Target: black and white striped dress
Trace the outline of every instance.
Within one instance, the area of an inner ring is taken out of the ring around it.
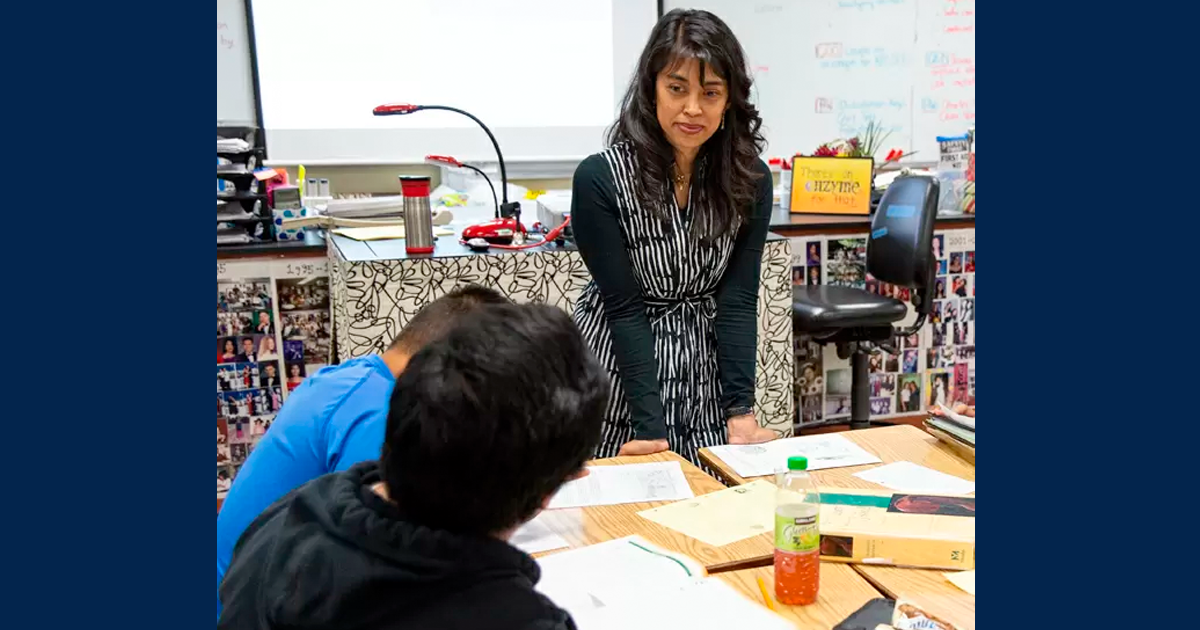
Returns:
[[[737,388],[743,390],[735,399],[739,405],[753,406],[754,356],[759,265],[766,226],[765,217],[758,240],[743,275],[753,275],[752,285],[723,295],[718,291],[737,248],[755,239],[745,229],[721,235],[708,245],[690,235],[691,207],[681,209],[672,196],[666,221],[641,208],[634,192],[635,157],[627,145],[617,145],[584,161],[576,173],[572,218],[577,241],[593,277],[577,301],[573,317],[592,349],[613,378],[598,457],[612,457],[627,441],[665,436],[647,434],[644,426],[635,432],[636,419],[660,414],[671,450],[698,464],[697,449],[726,442],[726,407],[732,398],[722,396],[722,367],[736,365]],[[719,305],[732,312],[732,300],[747,301],[737,321],[739,333],[722,334],[726,356],[719,357],[716,323]],[[605,305],[644,311],[644,320],[630,315],[616,327]],[[634,364],[647,366],[636,388],[630,385],[621,373]],[[614,349],[614,328],[621,328],[626,346]],[[630,355],[641,350],[640,359],[647,359],[649,346],[653,348],[653,362],[647,363]],[[648,321],[652,340],[641,337]],[[620,350],[626,351],[625,365],[619,369]],[[657,389],[660,412],[651,394]],[[641,407],[631,414],[630,402]],[[624,267],[614,273],[612,265]],[[769,214],[770,196],[765,203]]]

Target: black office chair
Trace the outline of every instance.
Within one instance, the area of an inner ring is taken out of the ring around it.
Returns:
[[[870,425],[868,355],[876,347],[898,354],[893,339],[915,334],[931,312],[934,281],[937,262],[932,253],[932,240],[938,200],[939,184],[935,178],[926,176],[907,176],[896,179],[886,190],[873,217],[866,255],[866,270],[878,280],[910,289],[917,317],[912,326],[897,330],[891,325],[905,318],[907,308],[904,302],[855,288],[826,286],[794,286],[793,291],[793,326],[796,334],[810,336],[820,343],[835,343],[839,359],[851,358],[852,375],[850,429],[866,428]]]

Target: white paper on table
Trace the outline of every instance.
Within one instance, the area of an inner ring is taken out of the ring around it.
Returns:
[[[948,580],[966,592],[972,595],[976,595],[976,588],[975,569],[968,571],[942,573]]]
[[[680,627],[703,630],[726,630],[733,628],[752,630],[783,630],[793,628],[788,622],[716,579],[703,577],[704,568],[689,558],[666,552],[636,535],[537,559],[542,573],[536,589],[570,613],[579,630],[657,630]]]
[[[787,459],[792,456],[804,456],[808,458],[808,471],[880,463],[880,459],[843,436],[835,434],[823,434],[782,439],[755,445],[719,445],[710,448],[711,452],[734,469],[740,477],[755,477],[769,475],[781,470],[786,470]]]
[[[773,531],[777,487],[772,482],[764,480],[757,480],[742,485],[639,512],[640,516],[713,546],[719,547],[741,540]]]
[[[966,495],[975,491],[975,483],[967,480],[906,461],[900,461],[853,474],[855,476],[899,492],[918,494],[933,494]]]
[[[569,611],[579,630],[662,630],[666,628],[685,628],[692,630],[794,630],[795,626],[761,604],[751,600],[717,578],[703,578],[676,588],[660,588],[652,593],[645,593],[642,601],[634,604]]]
[[[552,499],[547,509],[556,509],[647,502],[672,501],[691,498],[695,495],[682,472],[679,461],[636,464],[588,467],[589,475],[564,484]]]
[[[528,554],[532,554],[570,546],[568,541],[557,534],[545,523],[538,516],[529,521],[520,527],[509,540],[509,543]]]

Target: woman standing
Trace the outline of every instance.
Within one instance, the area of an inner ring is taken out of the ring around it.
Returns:
[[[576,303],[575,320],[614,381],[597,456],[650,454],[671,449],[696,463],[699,448],[724,443],[742,444],[769,441],[776,433],[760,427],[753,413],[757,338],[757,312],[760,264],[773,201],[771,173],[758,157],[764,145],[759,114],[749,100],[751,84],[742,48],[726,24],[708,11],[672,10],[653,29],[608,140],[611,148],[585,159],[575,172],[571,216],[578,248],[593,278]]]

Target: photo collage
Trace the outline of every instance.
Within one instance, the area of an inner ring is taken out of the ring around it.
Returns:
[[[311,277],[300,279],[286,279],[277,281],[285,375],[288,390],[294,389],[311,373],[330,363],[332,352],[332,331],[329,282],[327,277]]]
[[[217,464],[218,498],[229,489],[237,470],[269,427],[283,400],[283,383],[280,371],[280,354],[275,327],[270,278],[254,278],[227,282],[218,282],[217,291],[217,429]]]
[[[973,402],[975,387],[975,239],[974,229],[935,232],[933,251],[938,264],[931,317],[917,334],[892,340],[899,356],[879,349],[867,358],[870,378],[870,415],[874,418],[921,412],[938,403]],[[824,284],[857,288],[906,302],[911,313],[900,325],[909,325],[913,319],[910,289],[878,281],[866,272],[866,237],[797,237],[792,239],[794,285]],[[796,378],[795,387],[801,424],[812,424],[850,415],[851,377],[849,359],[839,359],[831,344],[826,346],[798,336],[795,342]]]
[[[217,493],[219,501],[229,489],[240,467],[270,428],[287,395],[310,374],[329,364],[332,356],[332,331],[328,277],[318,276],[271,278],[269,273],[259,277],[224,279],[218,274],[217,293],[217,448]]]

